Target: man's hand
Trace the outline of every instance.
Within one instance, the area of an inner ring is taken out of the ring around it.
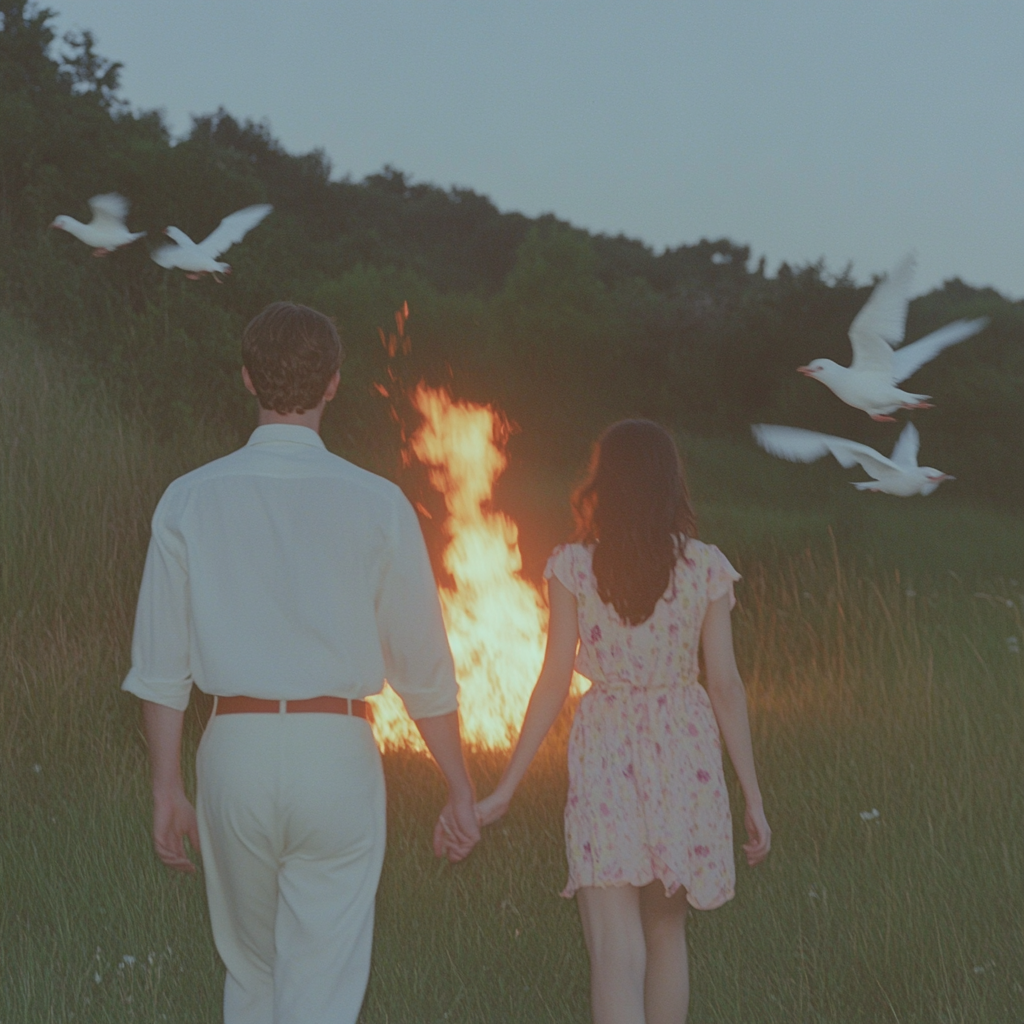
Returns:
[[[194,873],[197,869],[186,853],[183,838],[187,835],[194,851],[198,852],[200,847],[196,812],[181,788],[165,791],[154,791],[154,813],[153,836],[155,850],[161,861],[170,868],[181,872]]]
[[[439,857],[444,856],[452,863],[462,860],[469,854],[480,838],[480,831],[476,816],[471,792],[460,798],[450,798],[440,815],[434,831],[433,842],[434,854]]]
[[[184,712],[156,703],[143,700],[143,719],[150,759],[154,802],[154,816],[153,835],[156,852],[163,863],[175,870],[192,873],[197,869],[185,852],[183,836],[188,836],[194,851],[199,852],[199,836],[195,810],[184,794],[180,768],[180,751]]]
[[[452,712],[444,715],[414,720],[430,752],[441,769],[448,784],[449,799],[440,816],[434,831],[433,846],[436,856],[446,856],[451,863],[464,859],[479,840],[480,833],[474,810],[474,790],[466,769],[462,751],[458,713]]]

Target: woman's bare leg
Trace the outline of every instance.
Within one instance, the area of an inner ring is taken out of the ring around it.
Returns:
[[[666,898],[664,887],[659,880],[639,889],[639,907],[646,948],[646,967],[644,993],[646,1024],[686,1024],[689,994],[688,962],[685,927],[687,910],[686,891],[680,888],[672,897]]]
[[[644,992],[646,963],[644,929],[641,921],[640,889],[627,885],[611,888],[581,887],[577,893],[577,900],[590,959],[592,1012],[594,1024],[645,1024],[644,1007]]]

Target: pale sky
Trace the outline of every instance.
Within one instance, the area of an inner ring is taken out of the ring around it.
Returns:
[[[389,163],[420,181],[473,188],[507,211],[551,213],[589,230],[637,237],[658,248],[725,236],[768,258],[769,267],[824,259],[836,272],[852,261],[854,278],[865,282],[913,249],[920,257],[916,292],[954,276],[1024,298],[1024,4],[1017,0],[536,0],[288,0],[162,0],[52,0],[61,30],[90,28],[101,54],[124,62],[123,93],[135,107],[163,109],[174,132],[186,132],[190,116],[225,106],[235,117],[265,120],[290,152],[325,148],[337,175],[359,179]]]

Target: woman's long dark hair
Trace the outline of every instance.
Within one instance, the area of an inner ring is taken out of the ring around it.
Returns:
[[[667,592],[678,557],[683,556],[687,538],[696,536],[696,521],[690,502],[680,455],[670,434],[661,426],[649,420],[623,420],[608,427],[594,446],[587,479],[577,488],[572,498],[577,542],[594,545],[593,568],[602,601],[613,606],[622,620],[633,626],[650,618],[659,599]]]

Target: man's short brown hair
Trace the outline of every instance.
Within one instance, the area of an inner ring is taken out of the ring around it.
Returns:
[[[261,407],[282,414],[306,411],[317,406],[323,397],[329,381],[339,368],[344,357],[343,347],[336,327],[330,318],[306,306],[289,302],[275,302],[268,306],[247,325],[242,338],[242,361],[248,372]]]

